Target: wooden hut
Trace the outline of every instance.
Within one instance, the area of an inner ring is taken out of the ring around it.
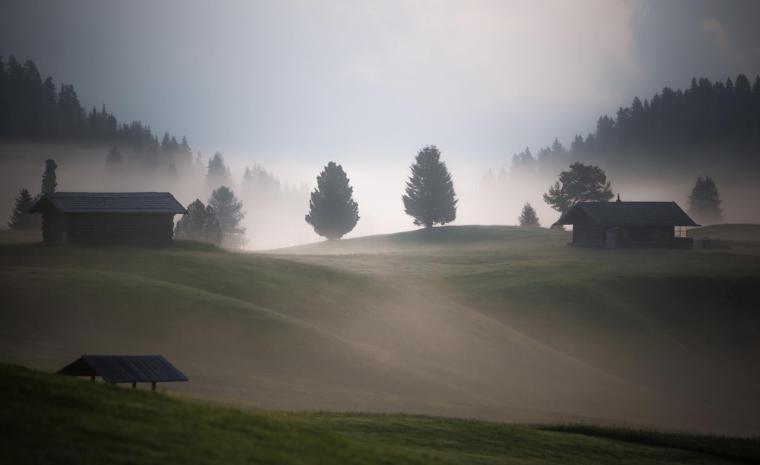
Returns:
[[[112,243],[161,245],[172,243],[174,225],[173,218],[175,214],[186,214],[186,209],[168,192],[101,193],[79,192],[58,192],[42,196],[30,209],[30,213],[42,213],[43,239],[45,243],[71,243],[104,244]]]
[[[618,200],[614,202],[579,202],[562,215],[555,225],[572,225],[572,245],[609,248],[693,248],[693,238],[677,236],[676,228],[682,229],[691,226],[699,226],[674,202],[626,202]]]
[[[187,382],[188,378],[163,357],[159,355],[82,355],[81,357],[61,369],[56,373],[60,375],[90,377],[93,381],[97,377],[102,378],[105,382],[114,384],[119,383],[131,383],[134,389],[138,383],[151,383],[151,388],[155,391],[157,382]]]

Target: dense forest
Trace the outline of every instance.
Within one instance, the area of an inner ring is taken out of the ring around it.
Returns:
[[[598,119],[595,131],[584,137],[577,135],[567,150],[557,139],[550,147],[541,149],[534,156],[529,149],[512,156],[512,171],[518,173],[534,172],[555,175],[572,161],[594,162],[610,168],[619,167],[643,170],[656,170],[675,166],[686,168],[706,169],[718,167],[729,168],[736,166],[753,170],[760,170],[760,76],[755,77],[753,84],[745,75],[740,74],[733,80],[713,82],[705,78],[693,78],[687,90],[674,90],[666,87],[649,99],[634,98],[630,106],[619,108],[615,117],[603,116]]]
[[[73,85],[67,84],[56,85],[51,77],[42,78],[34,62],[29,60],[20,64],[12,54],[5,62],[0,56],[0,139],[39,142],[70,142],[115,145],[142,154],[141,161],[149,165],[159,164],[162,156],[172,163],[178,158],[192,160],[192,153],[185,136],[178,142],[175,137],[165,133],[161,141],[152,132],[150,127],[138,121],[120,123],[103,105],[99,111],[95,106],[88,112],[81,105]]]

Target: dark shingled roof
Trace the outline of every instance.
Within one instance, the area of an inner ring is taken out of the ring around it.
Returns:
[[[46,194],[36,202],[30,209],[30,213],[42,212],[49,205],[64,213],[162,213],[185,214],[186,210],[169,192],[127,192],[123,193],[101,192],[96,193],[88,192],[57,192],[53,194]]]
[[[584,216],[588,217],[597,224],[606,225],[633,226],[699,226],[674,202],[640,202],[618,201],[616,202],[580,202],[567,211],[555,224],[561,225],[572,224],[576,222]]]
[[[105,382],[116,383],[188,381],[188,378],[163,357],[159,355],[82,355],[81,357],[58,371],[57,374],[72,376],[100,376]]]

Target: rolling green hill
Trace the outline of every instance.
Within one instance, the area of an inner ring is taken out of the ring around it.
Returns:
[[[181,463],[186,464],[304,464],[548,464],[655,464],[676,463],[709,464],[752,463],[760,460],[760,440],[667,434],[645,431],[567,426],[541,427],[404,415],[366,415],[251,413],[172,398],[165,395],[50,375],[18,367],[0,365],[0,463],[37,465],[70,463],[107,465],[132,463],[149,464]]]
[[[698,239],[706,238],[730,241],[755,242],[760,242],[760,224],[717,224],[693,229],[687,232],[689,236]]]
[[[585,250],[567,247],[567,232],[500,227],[449,227],[319,244],[265,254],[236,254],[184,243],[167,248],[95,247],[45,247],[34,243],[0,245],[0,289],[4,303],[0,318],[0,360],[48,370],[56,369],[83,353],[162,353],[188,375],[192,382],[168,388],[175,393],[239,406],[283,410],[317,410],[418,413],[514,422],[588,422],[740,434],[760,433],[760,377],[755,366],[760,347],[759,256],[730,250],[658,251]]]

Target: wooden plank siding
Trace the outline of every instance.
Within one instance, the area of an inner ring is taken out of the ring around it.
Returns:
[[[105,213],[89,214],[67,214],[68,231],[69,243],[103,244],[107,243],[130,244],[161,245],[172,243],[173,234],[173,214],[153,213]]]
[[[167,245],[173,241],[174,215],[187,213],[185,209],[170,193],[152,192],[112,193],[85,193],[63,192],[44,195],[29,209],[30,213],[41,213],[43,217],[43,239],[45,243],[60,244],[70,243],[81,244],[118,244]]]

